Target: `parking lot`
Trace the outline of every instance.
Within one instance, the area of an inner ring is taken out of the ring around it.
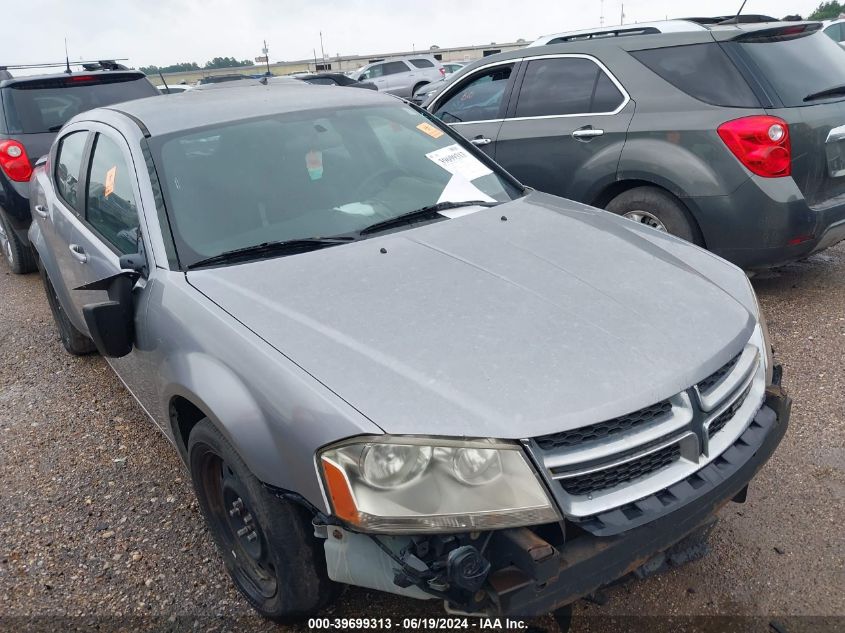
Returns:
[[[45,630],[55,629],[55,616],[71,617],[65,625],[93,626],[114,617],[144,615],[157,625],[182,623],[188,629],[278,630],[255,615],[235,590],[206,531],[188,477],[171,446],[147,419],[100,356],[72,357],[62,351],[38,275],[16,276],[0,271],[0,562],[0,629],[14,631],[43,624]],[[711,540],[712,552],[705,558],[667,574],[606,590],[602,609],[582,601],[574,614],[611,616],[698,615],[754,616],[748,630],[766,630],[773,616],[784,630],[833,630],[845,614],[845,596],[842,591],[845,536],[840,523],[845,512],[845,378],[841,369],[845,350],[845,243],[806,260],[759,276],[753,281],[767,315],[778,362],[784,364],[784,382],[794,399],[792,423],[785,440],[752,484],[746,505],[726,505]],[[426,604],[351,588],[327,616],[403,617],[412,614],[439,616],[442,606],[435,601]],[[618,630],[619,621],[590,619],[577,624],[575,630]],[[535,623],[539,627],[557,630],[550,617]],[[837,616],[841,619],[813,620],[795,616]]]

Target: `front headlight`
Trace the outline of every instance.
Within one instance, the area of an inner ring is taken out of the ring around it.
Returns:
[[[452,532],[507,528],[560,521],[560,517],[519,444],[487,439],[467,441],[433,438],[379,436],[349,440],[323,450],[318,457],[325,489],[335,515],[365,532],[400,533]]]
[[[765,364],[766,380],[766,385],[771,385],[773,376],[773,355],[766,318],[761,309],[753,285],[748,280],[749,292],[753,300],[757,322],[751,341],[763,351],[763,359]]]

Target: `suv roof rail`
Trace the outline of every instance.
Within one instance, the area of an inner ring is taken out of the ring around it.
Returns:
[[[584,33],[573,33],[568,35],[564,35],[554,38],[556,43],[561,43],[570,41],[601,38],[653,34],[662,33],[659,29],[653,26],[638,27],[634,25],[632,26],[621,26],[609,29],[592,31]]]
[[[65,68],[69,66],[81,66],[86,70],[128,70],[127,67],[116,62],[127,61],[127,58],[116,58],[114,59],[78,61],[70,61],[27,64],[0,64],[0,71],[7,71],[11,69],[57,68],[58,67]]]

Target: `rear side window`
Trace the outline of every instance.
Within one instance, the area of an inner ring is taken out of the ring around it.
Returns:
[[[760,107],[759,101],[736,67],[716,42],[651,49],[630,52],[634,57],[666,81],[687,94],[706,103],[729,107]]]
[[[91,109],[125,101],[160,94],[146,78],[135,75],[104,75],[72,75],[67,77],[30,81],[9,86],[1,91],[9,133],[42,133],[58,131],[64,123],[77,114]]]
[[[411,64],[418,68],[429,68],[434,67],[434,64],[430,61],[426,59],[410,59]]]
[[[739,47],[759,70],[760,74],[771,84],[784,106],[792,107],[822,103],[824,98],[812,98],[816,93],[834,88],[845,86],[845,52],[840,45],[822,33],[817,33],[791,39],[773,39],[729,44]],[[845,96],[840,93],[827,96],[827,100],[842,100]]]
[[[78,181],[85,145],[88,135],[88,131],[78,131],[70,134],[61,139],[57,152],[55,175],[56,189],[61,198],[72,208],[76,209],[79,200]]]
[[[529,61],[519,94],[515,113],[515,117],[528,117],[613,112],[624,102],[624,96],[600,67],[592,60],[581,58],[549,58]]]
[[[400,61],[395,62],[388,62],[382,65],[383,67],[383,75],[389,75],[401,73],[408,72],[409,70],[408,66],[404,63]]]
[[[136,202],[132,184],[134,173],[130,171],[119,146],[107,136],[99,134],[95,142],[89,175],[87,195],[86,220],[102,237],[122,254],[135,253],[137,249],[139,223]]]

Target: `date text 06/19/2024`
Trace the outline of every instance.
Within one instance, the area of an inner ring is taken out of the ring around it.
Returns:
[[[308,627],[313,630],[388,630],[392,629],[403,630],[512,630],[517,631],[527,629],[528,625],[524,620],[505,618],[431,617],[423,618],[404,618],[400,621],[387,617],[376,618],[312,618],[308,620]]]

